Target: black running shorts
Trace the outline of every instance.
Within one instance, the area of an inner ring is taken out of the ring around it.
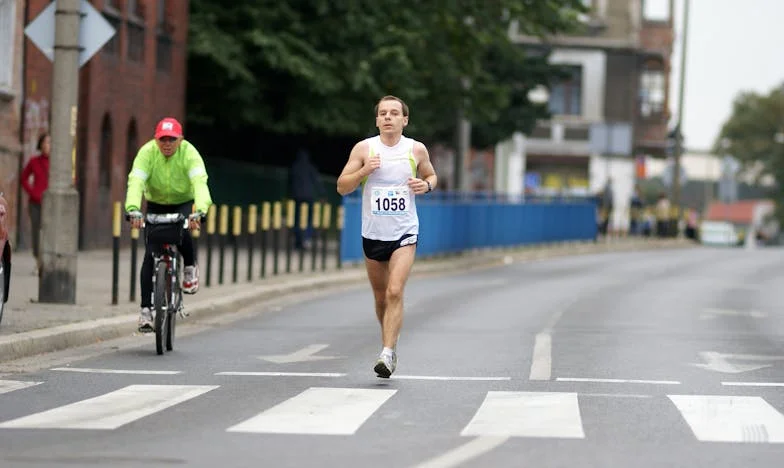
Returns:
[[[408,245],[415,245],[418,240],[418,236],[415,234],[407,234],[395,241],[387,241],[368,239],[363,236],[363,250],[366,257],[373,260],[380,261],[389,261],[393,252],[399,248]]]

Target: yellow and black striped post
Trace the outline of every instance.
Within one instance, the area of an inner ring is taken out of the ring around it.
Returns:
[[[320,226],[321,214],[321,203],[316,201],[313,205],[313,214],[312,218],[313,230],[312,249],[311,258],[311,271],[315,271],[317,262],[318,250],[318,243]]]
[[[291,273],[291,268],[293,235],[293,231],[295,227],[295,220],[296,208],[294,200],[287,200],[286,207],[286,272]]]
[[[280,238],[279,239],[282,222],[282,205],[280,201],[273,202],[273,274],[276,275],[279,273],[278,262]]]
[[[337,268],[340,269],[342,268],[341,252],[341,247],[343,231],[344,221],[344,206],[340,205],[337,210],[336,228],[337,250]]]
[[[232,238],[231,238],[233,250],[232,269],[232,283],[236,283],[238,280],[238,240],[242,230],[242,208],[238,206],[233,207],[232,226]]]
[[[302,202],[300,205],[299,223],[299,227],[302,232],[306,231],[308,226],[309,206],[308,202]],[[299,271],[303,273],[304,267],[304,261],[305,249],[304,245],[299,248]]]
[[[112,272],[112,305],[118,304],[118,300],[119,290],[118,286],[119,278],[119,254],[121,226],[121,203],[117,201],[114,202],[112,234],[113,238]]]
[[[247,281],[251,283],[252,279],[254,246],[257,229],[257,205],[251,204],[248,208],[247,239]]]
[[[219,284],[223,284],[224,273],[225,249],[225,239],[228,232],[228,220],[229,210],[227,205],[221,205],[220,209],[219,242]]]
[[[271,205],[270,202],[262,202],[261,239],[261,269],[260,274],[261,278],[266,277],[267,249],[267,239],[270,228]]]
[[[321,248],[322,246],[321,259],[321,270],[325,272],[326,268],[327,248],[329,231],[331,227],[331,204],[325,203],[323,207],[321,231],[322,235],[322,241]]]
[[[216,205],[211,205],[207,214],[207,233],[206,240],[207,244],[206,261],[206,285],[208,288],[211,284],[212,258],[212,254],[215,231],[216,231],[216,221],[217,209]]]
[[[135,302],[136,292],[137,269],[138,255],[137,256],[138,249],[139,229],[132,227],[130,231],[131,243],[130,287],[129,296],[129,302]]]

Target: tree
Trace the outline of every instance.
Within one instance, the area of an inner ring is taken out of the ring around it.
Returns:
[[[741,162],[742,170],[751,171],[759,179],[766,176],[772,176],[776,182],[771,194],[780,200],[782,193],[781,184],[784,183],[784,125],[784,83],[766,95],[750,92],[745,92],[738,95],[734,101],[731,116],[723,125],[719,136],[714,144],[714,153],[719,154],[731,154]]]
[[[784,181],[784,82],[781,87],[774,89],[767,95],[750,92],[740,93],[734,101],[732,114],[724,124],[719,136],[714,144],[714,153],[719,154],[731,154],[741,162],[743,171],[749,171],[756,176],[757,181],[766,176],[772,176],[774,183],[769,190],[769,196],[776,200],[776,216],[781,224],[784,225],[784,206],[781,202],[783,192],[781,186]]]
[[[450,139],[455,127],[457,111],[462,107],[473,123],[476,143],[488,144],[531,127],[537,117],[546,117],[546,109],[528,104],[526,92],[538,84],[545,84],[560,70],[547,64],[545,56],[532,54],[510,41],[508,31],[514,23],[522,33],[540,35],[570,32],[579,24],[576,18],[583,9],[581,0],[389,0],[385,2],[366,0],[303,0],[295,4],[270,0],[191,0],[188,78],[188,121],[201,126],[238,132],[244,129],[278,135],[362,136],[373,131],[372,108],[380,95],[398,94],[408,102],[413,112],[409,131],[421,138]]]

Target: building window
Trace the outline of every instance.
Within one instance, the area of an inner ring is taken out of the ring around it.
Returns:
[[[139,22],[131,20],[127,22],[128,50],[128,58],[133,61],[142,63],[144,61],[145,43],[145,27]]]
[[[157,0],[157,19],[156,19],[159,30],[162,30],[164,25],[166,22],[166,0]]]
[[[113,13],[104,11],[103,14],[104,18],[109,22],[116,32],[102,48],[101,52],[106,55],[115,57],[120,56],[120,39],[119,39],[121,27],[121,19]]]
[[[15,0],[0,0],[0,63],[4,64],[0,69],[0,89],[11,90],[13,82],[13,72],[15,41]]]
[[[565,68],[568,76],[564,79],[554,82],[551,86],[549,105],[549,110],[552,115],[582,115],[582,66],[569,66]]]
[[[644,117],[649,117],[660,114],[664,111],[665,97],[665,78],[663,70],[643,70],[640,76],[640,114]]]
[[[172,42],[171,37],[164,33],[159,33],[157,38],[156,53],[156,67],[158,71],[167,72],[171,71],[172,53]]]
[[[670,19],[670,0],[643,0],[643,19],[647,21],[668,22]]]

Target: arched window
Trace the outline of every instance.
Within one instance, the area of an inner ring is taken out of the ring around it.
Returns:
[[[125,177],[129,174],[132,167],[135,156],[138,150],[138,133],[136,120],[132,117],[128,127],[126,147],[126,168]]]
[[[110,115],[108,113],[104,115],[101,126],[98,184],[99,199],[108,205],[110,197],[109,197],[111,185],[112,171],[112,155],[113,141],[112,124]]]
[[[111,178],[112,143],[112,126],[111,119],[108,113],[103,116],[101,128],[99,171],[99,187],[110,186]]]

